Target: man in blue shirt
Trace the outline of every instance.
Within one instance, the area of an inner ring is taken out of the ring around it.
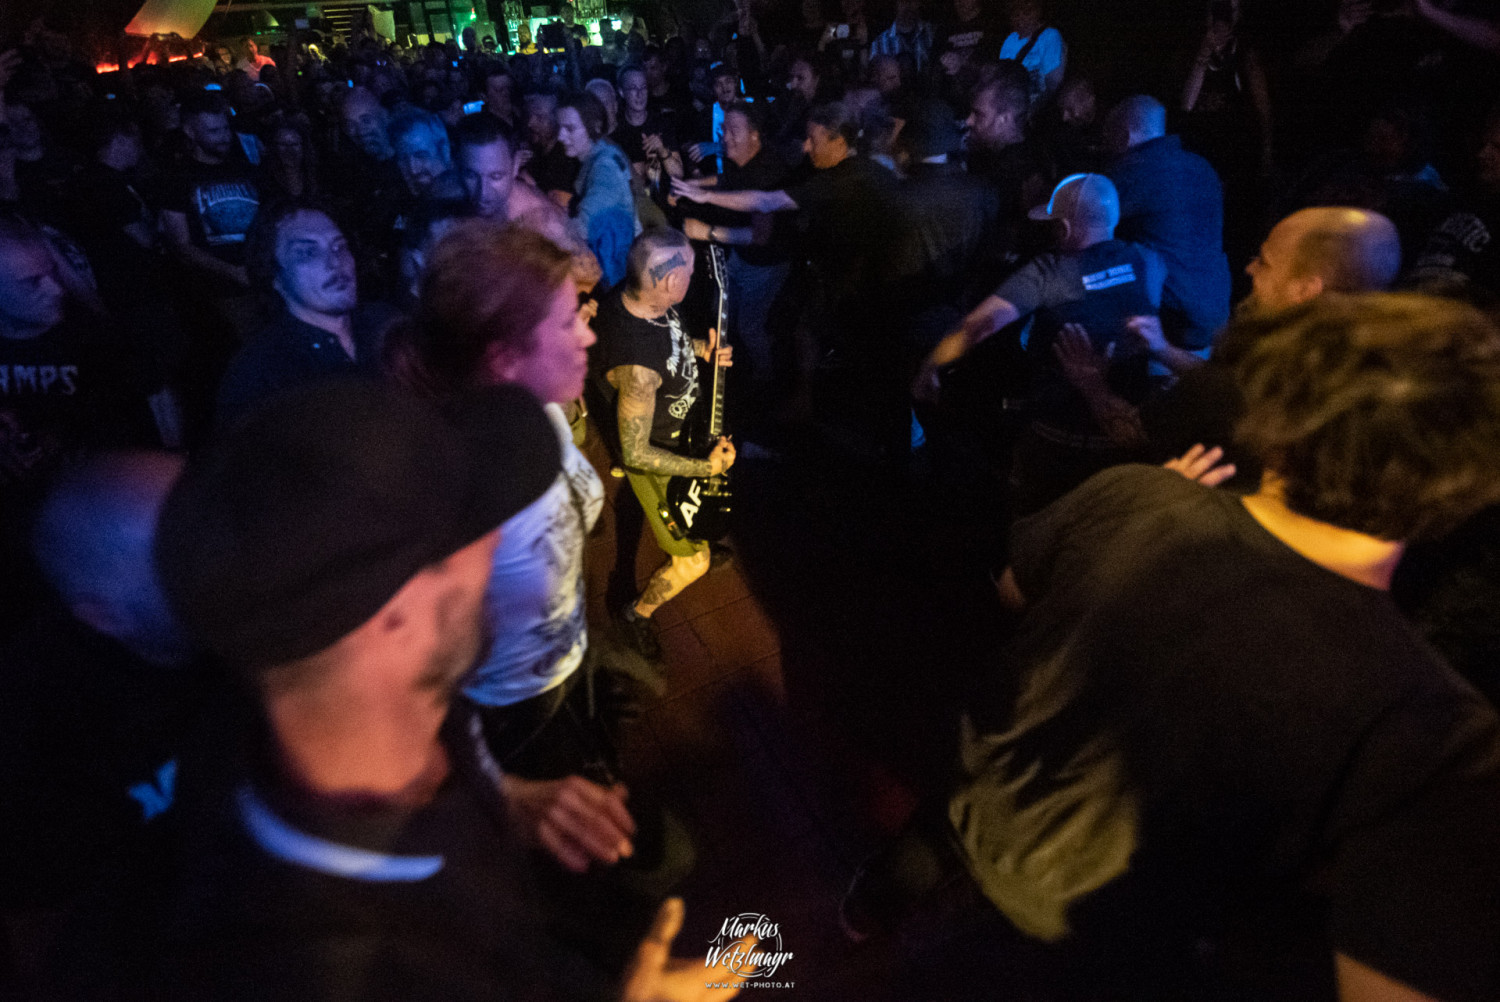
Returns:
[[[933,29],[931,23],[920,20],[921,0],[897,0],[895,18],[892,26],[875,38],[871,46],[871,57],[886,55],[894,56],[904,53],[912,55],[919,73],[926,70],[933,43]]]
[[[1219,178],[1207,161],[1183,148],[1179,137],[1166,135],[1166,109],[1153,98],[1139,95],[1126,98],[1110,114],[1105,126],[1106,144],[1116,158],[1107,171],[1119,193],[1121,214],[1119,228],[1120,238],[1150,246],[1166,259],[1168,271],[1162,306],[1163,325],[1169,338],[1180,347],[1196,350],[1206,348],[1229,317],[1231,282],[1228,261],[1223,249],[1223,194]]]

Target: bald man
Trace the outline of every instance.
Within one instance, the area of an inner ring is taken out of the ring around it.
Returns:
[[[941,370],[1002,329],[1031,318],[1026,345],[1030,383],[1028,428],[1016,450],[1012,475],[1013,503],[1018,512],[1036,511],[1108,466],[1125,461],[1137,438],[1117,427],[1116,411],[1140,405],[1149,387],[1146,355],[1126,326],[1131,318],[1155,314],[1161,304],[1167,265],[1154,250],[1116,238],[1121,206],[1113,183],[1101,174],[1078,174],[1060,181],[1047,204],[1031,210],[1032,220],[1052,222],[1058,236],[1057,251],[1037,257],[1012,275],[929,354],[913,388],[918,398],[934,396]],[[1097,359],[1088,381],[1073,379],[1070,361],[1078,351]]]
[[[156,453],[118,453],[97,458],[62,475],[45,500],[32,537],[34,556],[53,592],[47,604],[0,655],[0,820],[5,858],[27,863],[6,868],[5,910],[61,907],[108,867],[123,860],[149,837],[173,798],[177,754],[202,685],[203,674],[192,672],[193,654],[170,613],[154,573],[151,552],[159,508],[181,469],[180,458]]]
[[[361,248],[360,279],[365,292],[380,296],[391,276],[397,273],[398,236],[394,227],[406,189],[388,132],[390,114],[374,94],[362,86],[348,90],[339,108],[342,143],[329,174],[340,179],[327,193],[335,210],[335,217]]]
[[[1126,98],[1110,112],[1105,124],[1105,145],[1113,159],[1106,172],[1119,190],[1121,210],[1120,238],[1148,245],[1161,253],[1169,265],[1161,315],[1171,343],[1192,351],[1206,348],[1229,317],[1231,275],[1223,247],[1223,191],[1217,174],[1205,159],[1184,149],[1179,137],[1167,134],[1165,108],[1153,98],[1141,95]]]
[[[643,592],[617,615],[628,639],[641,655],[654,660],[662,657],[652,618],[655,612],[710,569],[710,554],[707,542],[676,538],[660,513],[670,477],[718,477],[733,465],[736,451],[727,438],[721,438],[707,459],[681,455],[684,420],[700,394],[695,358],[710,361],[716,348],[707,341],[688,337],[675,309],[687,295],[694,269],[694,252],[686,236],[675,230],[660,228],[645,231],[633,244],[627,258],[625,281],[602,301],[593,324],[599,340],[591,359],[599,389],[616,410],[621,460],[660,548],[671,558],[652,577]],[[730,363],[732,348],[717,348],[720,363]]]
[[[1327,292],[1362,292],[1387,290],[1400,272],[1401,252],[1398,232],[1390,219],[1378,213],[1349,207],[1319,207],[1300,210],[1280,221],[1270,232],[1256,257],[1245,270],[1252,278],[1252,292],[1238,307],[1247,311],[1280,310],[1305,303]]]
[[[1235,310],[1238,316],[1281,311],[1310,302],[1323,294],[1382,291],[1391,288],[1402,268],[1398,230],[1388,218],[1376,212],[1346,207],[1318,207],[1301,210],[1276,223],[1247,269],[1253,289]],[[1196,444],[1222,447],[1239,472],[1230,487],[1251,487],[1258,478],[1258,465],[1233,444],[1234,426],[1242,410],[1239,392],[1228,369],[1247,346],[1229,342],[1217,345],[1208,364],[1172,348],[1155,319],[1141,317],[1131,322],[1131,329],[1145,340],[1154,358],[1180,373],[1180,379],[1164,397],[1141,414],[1153,456],[1164,459],[1179,455]]]

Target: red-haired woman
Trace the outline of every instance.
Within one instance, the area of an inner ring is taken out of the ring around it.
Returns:
[[[514,755],[560,709],[587,649],[582,562],[584,541],[602,509],[603,489],[596,471],[578,449],[564,409],[580,399],[594,335],[589,326],[592,306],[581,306],[570,254],[534,231],[472,219],[455,226],[434,247],[420,284],[420,302],[414,322],[391,333],[387,347],[388,364],[397,379],[426,394],[451,399],[471,387],[509,382],[530,390],[545,406],[563,447],[563,468],[553,488],[503,526],[485,603],[494,644],[464,685],[466,694],[483,708],[492,747],[502,762]]]

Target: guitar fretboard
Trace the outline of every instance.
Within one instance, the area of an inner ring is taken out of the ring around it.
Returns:
[[[718,334],[718,344],[721,348],[726,343],[727,325],[727,277],[725,272],[724,251],[720,245],[711,245],[710,254],[715,280],[719,290],[717,326]],[[724,368],[715,357],[714,361],[709,428],[709,441],[716,441],[723,433],[724,391]]]

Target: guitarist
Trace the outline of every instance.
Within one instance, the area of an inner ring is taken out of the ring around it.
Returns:
[[[711,340],[689,339],[675,310],[687,294],[694,269],[694,252],[687,237],[677,230],[658,228],[645,231],[633,243],[628,256],[625,280],[604,299],[593,322],[598,341],[594,356],[596,371],[604,375],[601,389],[616,409],[621,460],[656,540],[670,560],[653,575],[642,594],[620,611],[617,617],[628,639],[644,657],[660,659],[661,650],[651,618],[659,608],[708,571],[711,559],[707,542],[674,538],[659,512],[671,476],[707,477],[719,475],[733,466],[736,451],[726,436],[719,439],[706,460],[683,455],[683,422],[699,395],[697,359],[731,365],[732,348],[717,346],[717,331],[711,331]]]

